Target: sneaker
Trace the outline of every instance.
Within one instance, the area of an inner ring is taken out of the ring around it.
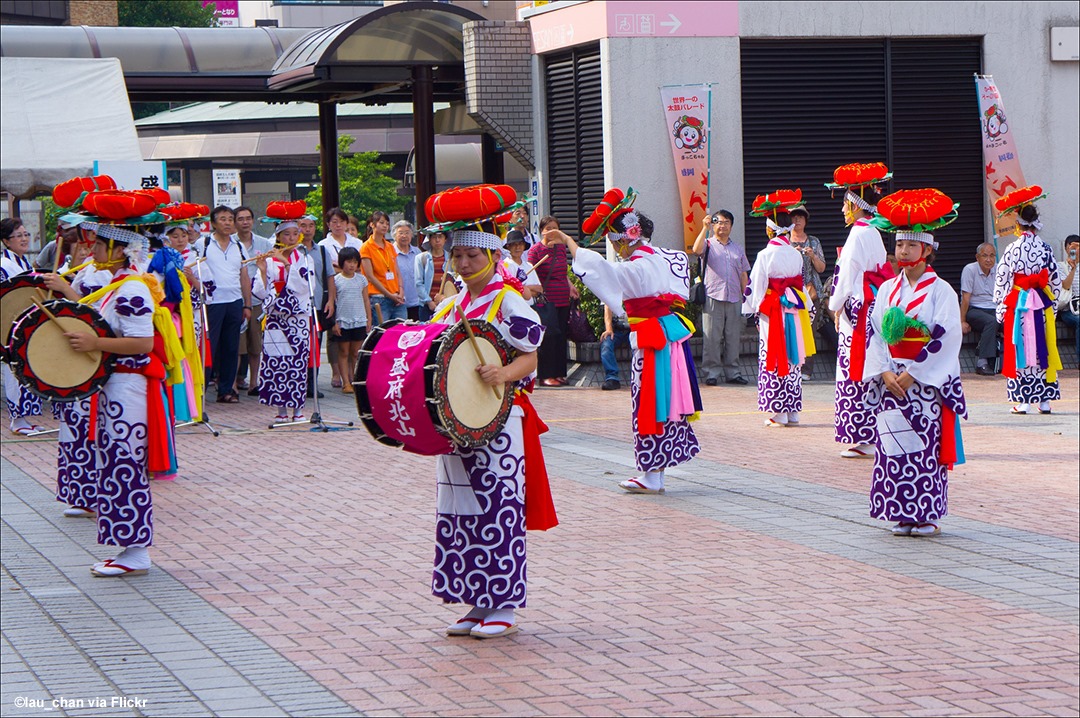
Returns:
[[[976,367],[975,374],[982,376],[993,376],[997,373],[993,369],[985,365],[981,365]]]
[[[621,389],[621,384],[619,380],[615,379],[608,379],[603,382],[601,389],[606,391],[615,390]]]
[[[705,384],[708,386],[717,386],[718,381],[714,378],[709,378],[705,380]]]
[[[241,391],[246,391],[249,387],[247,380],[241,379],[236,382],[235,386],[236,390]]]
[[[741,376],[737,376],[726,380],[726,384],[732,385],[736,385],[745,386],[749,384],[748,380]]]

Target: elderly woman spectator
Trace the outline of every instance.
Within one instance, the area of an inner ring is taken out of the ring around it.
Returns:
[[[421,298],[417,288],[416,267],[416,261],[421,252],[412,242],[415,231],[413,225],[407,221],[401,220],[394,224],[391,234],[396,252],[396,262],[401,289],[404,294],[406,311],[408,319],[418,321],[419,317]]]
[[[809,214],[805,206],[792,209],[790,215],[793,227],[790,237],[791,246],[800,252],[803,258],[803,279],[804,285],[812,290],[812,297],[816,300],[823,294],[823,288],[820,275],[824,270],[826,265],[823,250],[820,240],[815,236],[807,234],[806,230]]]
[[[437,305],[447,296],[455,292],[454,286],[448,275],[451,267],[449,248],[447,246],[447,235],[442,232],[436,232],[429,235],[422,245],[423,252],[416,256],[415,274],[417,295],[420,299],[419,314],[420,321],[429,321]],[[451,288],[444,293],[444,280]]]

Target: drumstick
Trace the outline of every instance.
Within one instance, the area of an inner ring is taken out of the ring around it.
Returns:
[[[377,317],[379,326],[383,323],[383,316],[382,312],[381,305],[376,303],[371,303]]]
[[[62,333],[67,334],[68,330],[50,310],[41,302],[37,296],[31,296],[31,301],[59,328]],[[96,351],[84,352],[96,361],[100,360],[100,352]],[[37,294],[41,296],[42,293],[38,289]]]
[[[465,328],[469,341],[475,352],[480,365],[486,364],[477,340],[470,323],[466,317],[461,305],[455,305],[458,313]],[[502,400],[502,393],[498,386],[494,385],[490,385],[495,394],[496,398]]]
[[[553,255],[549,254],[542,258],[526,273],[526,277],[536,271],[536,269],[551,257]]]

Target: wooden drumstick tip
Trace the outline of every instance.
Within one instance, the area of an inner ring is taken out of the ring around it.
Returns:
[[[470,343],[478,359],[479,365],[485,365],[485,361],[474,332],[460,304],[455,306],[456,310],[465,329]],[[490,385],[493,390],[496,397],[501,400],[503,398],[502,393],[499,387],[495,385]]]

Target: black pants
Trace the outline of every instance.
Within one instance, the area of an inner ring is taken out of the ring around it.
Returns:
[[[240,333],[243,311],[243,299],[238,299],[233,302],[207,305],[208,337],[211,349],[211,359],[214,371],[217,377],[217,393],[219,398],[232,394],[237,370]]]
[[[979,337],[977,353],[979,359],[992,360],[996,358],[997,352],[996,334],[998,330],[1002,325],[997,322],[995,310],[973,307],[969,307],[967,313],[967,322],[971,327],[973,332],[978,333]]]
[[[538,352],[538,376],[540,380],[551,378],[564,378],[567,374],[567,337],[570,306],[556,307],[558,327],[547,327],[542,344]]]

